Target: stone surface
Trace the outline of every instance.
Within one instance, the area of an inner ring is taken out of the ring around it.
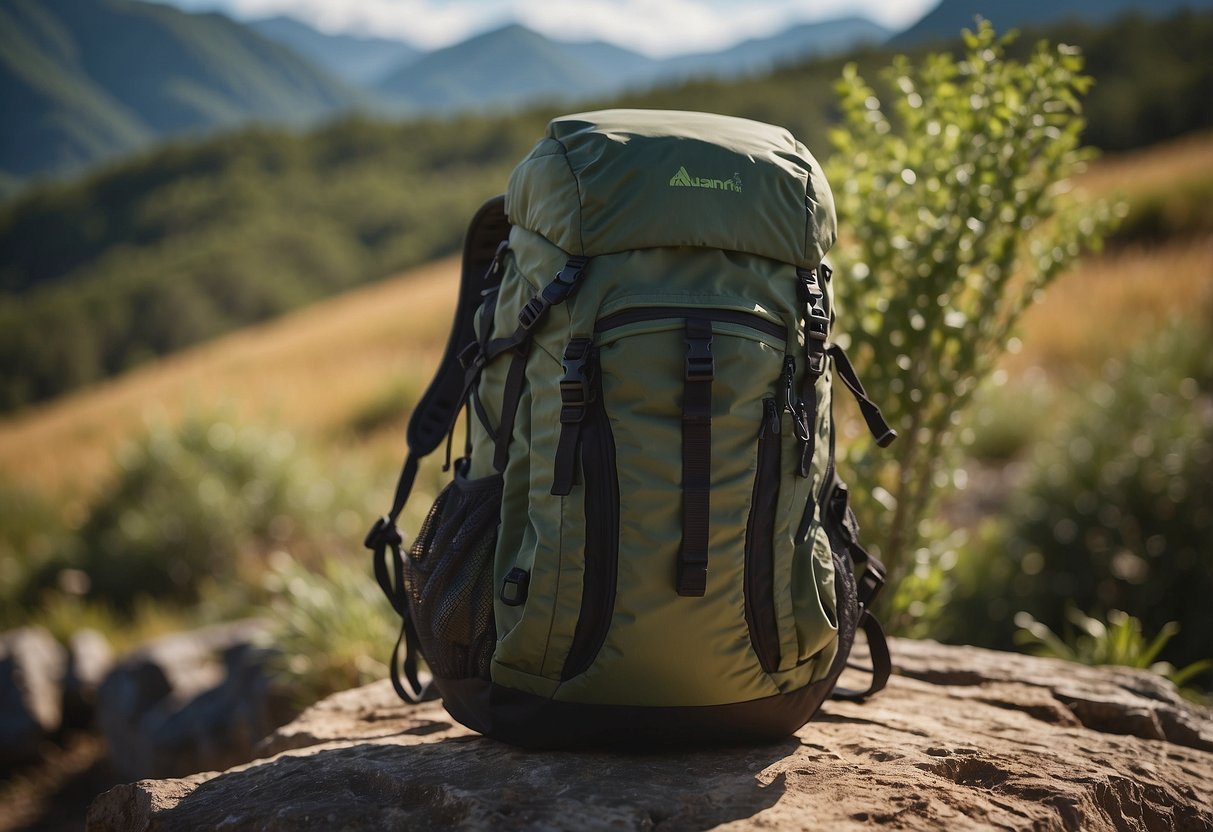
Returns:
[[[0,635],[0,766],[5,767],[37,759],[43,741],[58,732],[62,721],[63,680],[67,659],[66,650],[42,627],[24,627]]]
[[[794,737],[774,745],[677,753],[529,752],[479,737],[454,724],[437,703],[403,706],[385,682],[338,694],[310,709],[261,744],[266,758],[225,772],[127,785],[99,796],[88,813],[89,830],[256,830],[436,828],[523,829],[805,829],[953,829],[1213,830],[1213,717],[1183,701],[1168,684],[1141,672],[1092,668],[984,650],[896,640],[892,644],[899,671],[886,692],[864,704],[832,702]]]
[[[70,636],[67,647],[68,659],[63,685],[63,719],[65,726],[71,729],[83,729],[92,725],[95,713],[97,694],[101,684],[113,665],[114,659],[112,648],[103,634],[96,630],[85,628],[77,631]]]
[[[226,768],[254,758],[254,745],[289,716],[265,672],[266,652],[256,645],[265,628],[264,622],[249,620],[171,635],[146,645],[120,661],[106,677],[97,694],[97,723],[107,742],[111,764],[126,778],[177,777],[205,770]]]

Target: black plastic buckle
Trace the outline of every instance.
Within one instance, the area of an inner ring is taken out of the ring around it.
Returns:
[[[806,318],[806,335],[810,340],[823,343],[827,340],[829,332],[829,316],[818,305],[814,305],[809,308]]]
[[[562,405],[560,419],[561,424],[579,423],[585,418],[586,406],[594,399],[590,382],[591,369],[589,357],[590,340],[585,338],[577,338],[571,340],[567,346],[562,360],[563,374],[559,384]]]
[[[524,330],[529,331],[540,321],[549,309],[551,304],[541,295],[536,295],[531,298],[522,308],[519,312],[518,317],[519,324]]]
[[[820,377],[825,372],[825,353],[824,352],[808,352],[806,358],[807,358],[806,371],[814,378]]]
[[[473,341],[461,350],[458,356],[458,360],[464,371],[470,368],[475,364],[480,363],[482,358],[482,349],[479,342]]]
[[[709,334],[705,336],[690,336],[686,337],[687,349],[684,370],[686,381],[694,382],[713,381],[715,374],[715,361],[711,349],[713,337]]]
[[[862,608],[870,609],[885,583],[885,577],[883,573],[875,568],[870,560],[857,581],[857,598]]]
[[[799,301],[806,304],[814,304],[820,300],[822,295],[818,282],[816,269],[811,270],[798,268],[796,273],[798,278],[797,285],[797,293]]]
[[[392,545],[399,545],[403,540],[393,520],[389,516],[385,515],[378,518],[368,532],[364,539],[364,546],[373,551]]]
[[[585,256],[572,256],[543,291],[544,297],[552,306],[563,302],[575,292],[583,272],[590,258]]]

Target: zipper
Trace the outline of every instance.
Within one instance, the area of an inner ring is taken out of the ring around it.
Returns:
[[[639,322],[669,319],[692,319],[735,324],[787,341],[787,331],[785,326],[770,321],[756,314],[737,310],[695,307],[658,306],[630,308],[613,313],[598,320],[595,326],[595,333],[599,334],[624,326]]]
[[[584,554],[585,560],[581,606],[570,649],[562,669],[561,680],[567,680],[586,671],[597,656],[605,640],[612,619],[617,583],[619,527],[619,494],[615,445],[602,395],[600,372],[592,372],[593,395],[581,434],[581,463],[584,488],[585,536]],[[596,366],[598,362],[597,350],[592,350],[590,361]]]
[[[746,528],[744,562],[744,581],[745,615],[752,644],[763,670],[768,673],[774,673],[779,665],[779,640],[774,604],[774,533],[780,477],[780,430],[781,410],[774,397],[763,400],[763,418],[759,429],[756,472],[750,510]]]

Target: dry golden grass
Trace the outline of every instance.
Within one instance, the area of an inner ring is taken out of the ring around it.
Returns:
[[[113,467],[115,450],[153,418],[176,420],[189,409],[226,413],[243,420],[273,423],[308,436],[321,437],[339,453],[356,453],[385,471],[396,464],[404,446],[400,430],[383,430],[350,442],[343,432],[354,416],[387,390],[403,383],[421,391],[443,350],[458,283],[458,261],[447,259],[201,346],[14,417],[0,419],[0,474],[64,500],[88,501]],[[1132,250],[1086,260],[1050,288],[1046,301],[1027,312],[1021,331],[1025,349],[1003,363],[1013,373],[1035,365],[1060,373],[1093,365],[1161,325],[1169,314],[1208,308],[1213,288],[1213,240],[1177,242],[1148,252]],[[1102,196],[1159,187],[1213,171],[1213,134],[1205,134],[1155,148],[1100,160],[1078,182],[1090,192]]]
[[[458,284],[458,261],[447,259],[316,305],[264,325],[249,328],[70,395],[0,423],[0,472],[49,495],[86,500],[112,468],[115,450],[152,419],[178,420],[187,410],[222,411],[248,421],[268,421],[307,435],[338,432],[353,413],[387,386],[412,378],[423,388],[444,347]],[[378,443],[403,445],[399,434]]]
[[[1097,369],[1105,358],[1123,353],[1127,346],[1155,334],[1172,316],[1209,314],[1213,307],[1213,237],[1203,239],[1177,242],[1151,249],[1134,248],[1085,259],[1075,269],[1061,277],[1046,293],[1045,300],[1028,310],[1019,326],[1023,349],[1004,358],[1003,365],[1012,375],[1037,366],[1062,380]]]
[[[1177,140],[1141,150],[1108,156],[1100,159],[1077,179],[1077,184],[1095,195],[1106,196],[1147,188],[1151,189],[1178,184],[1194,177],[1207,177],[1213,174],[1213,133],[1206,132],[1181,138]]]

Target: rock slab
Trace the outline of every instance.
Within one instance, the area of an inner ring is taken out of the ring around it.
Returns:
[[[253,759],[255,744],[290,715],[266,670],[267,652],[256,645],[267,627],[263,621],[250,619],[162,637],[125,657],[110,670],[96,692],[96,721],[108,745],[110,762],[120,775],[130,778],[182,777],[203,770],[225,768]]]
[[[38,758],[43,741],[58,731],[62,720],[63,680],[68,654],[48,631],[40,627],[24,627],[0,634],[0,768],[32,761]]]
[[[1148,674],[1120,669],[1095,668],[986,650],[895,639],[892,645],[898,672],[884,693],[865,704],[830,702],[818,717],[787,741],[760,747],[640,754],[593,752],[528,752],[477,736],[453,723],[437,703],[401,705],[386,682],[338,694],[313,707],[261,743],[264,758],[226,771],[125,785],[99,796],[88,812],[88,830],[259,830],[435,828],[522,829],[868,829],[1199,830],[1213,830],[1213,715],[1179,697],[1169,684]]]

